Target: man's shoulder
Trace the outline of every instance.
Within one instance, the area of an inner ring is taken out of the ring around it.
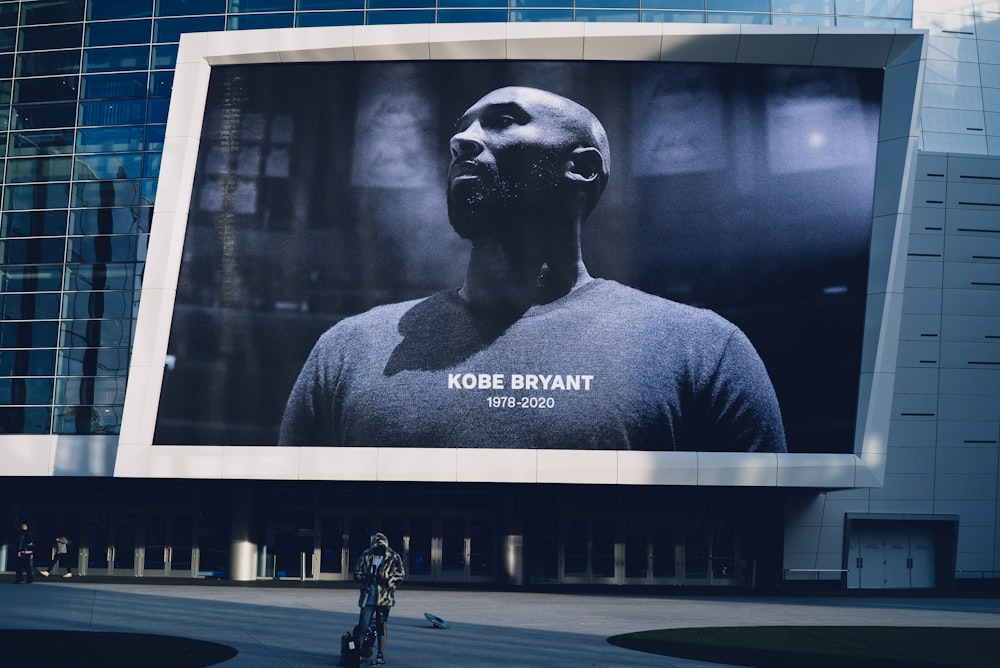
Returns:
[[[358,336],[373,337],[383,333],[391,334],[396,332],[400,319],[417,304],[433,299],[439,299],[442,292],[428,297],[378,305],[366,311],[346,317],[338,321],[325,332],[319,341],[335,340],[345,337],[355,341]]]
[[[710,309],[685,303],[649,293],[609,279],[597,279],[600,281],[599,292],[607,303],[617,305],[618,309],[643,317],[656,318],[668,318],[672,320],[679,320],[710,327],[733,328],[732,324],[722,316]]]

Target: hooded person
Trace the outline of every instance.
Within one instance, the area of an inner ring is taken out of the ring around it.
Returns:
[[[389,546],[388,538],[383,533],[376,533],[371,536],[370,546],[361,554],[356,564],[353,575],[355,581],[360,587],[359,605],[360,609],[358,632],[363,634],[375,619],[377,654],[373,664],[380,665],[385,663],[383,654],[386,639],[388,615],[391,607],[395,605],[395,591],[398,585],[406,576],[401,556]]]

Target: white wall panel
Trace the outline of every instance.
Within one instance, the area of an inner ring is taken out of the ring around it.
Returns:
[[[946,150],[958,150],[964,153],[976,153],[983,154],[987,153],[988,147],[985,135],[955,134],[945,133],[925,132],[921,134],[922,146],[925,150],[939,151]]]
[[[901,340],[918,341],[937,341],[941,336],[942,327],[941,316],[937,314],[921,314],[903,313],[901,321],[901,329],[900,336]],[[899,385],[897,376],[897,387]]]
[[[998,454],[996,448],[970,447],[949,447],[939,449],[936,459],[936,471],[939,475],[964,474],[982,474],[986,472],[993,472],[997,470],[998,460]]]
[[[978,62],[963,62],[950,59],[944,60],[928,58],[925,74],[925,85],[938,84],[952,84],[962,86],[979,86],[983,83],[980,77],[981,70]]]
[[[898,367],[896,371],[896,383],[897,393],[904,392],[911,394],[918,394],[923,393],[937,395],[939,384],[939,370],[934,368]]]
[[[946,210],[939,207],[933,208],[913,206],[911,217],[911,231],[923,234],[943,234],[945,223],[945,217]]]
[[[939,375],[939,386],[942,394],[965,394],[988,395],[1000,395],[1000,365],[996,368],[969,368],[969,365],[963,365],[959,368],[942,368]],[[989,354],[997,355],[1000,353],[993,352]]]
[[[1000,303],[994,290],[953,289],[942,290],[940,305],[942,313],[952,315],[973,315],[1000,316]]]
[[[941,288],[943,284],[943,269],[940,259],[940,253],[936,254],[930,253],[925,250],[915,249],[911,244],[905,278],[905,287],[926,288]],[[931,257],[921,257],[921,255],[931,255]]]
[[[972,445],[989,448],[996,448],[1000,442],[1000,424],[994,421],[961,421],[939,420],[937,424],[937,433],[938,447],[944,448],[953,446]]]
[[[896,447],[892,453],[892,457],[887,459],[886,470],[887,481],[891,480],[889,475],[904,474],[931,474],[935,472],[936,452],[935,447]],[[935,430],[929,424],[925,429],[932,434]]]
[[[946,60],[977,63],[981,61],[979,56],[978,41],[964,38],[936,34],[930,36],[928,42],[928,61],[939,60]]]
[[[965,340],[969,341],[1000,340],[1000,316],[976,315],[965,316],[961,315],[949,315],[942,318],[941,323],[941,338],[954,341]]]
[[[952,209],[946,211],[945,219],[946,223],[946,233],[953,235],[974,235],[981,239],[984,235],[988,238],[993,233],[1000,232],[1000,218],[996,211],[968,209]]]
[[[937,368],[940,355],[940,347],[937,341],[900,341],[897,360],[897,367],[910,367]],[[906,390],[897,385],[897,392]]]
[[[995,266],[1000,267],[1000,234],[993,238],[987,236],[966,234],[949,237],[947,244],[942,244],[944,252],[944,258],[951,263],[965,262],[978,262],[991,263]],[[1000,211],[995,215],[1000,218]]]
[[[982,89],[977,86],[960,86],[949,84],[929,84],[922,88],[923,97],[922,101],[924,107],[933,107],[951,109],[960,109],[983,110],[983,102]]]
[[[971,136],[984,136],[986,132],[986,124],[983,110],[958,110],[935,108],[924,108],[921,114],[923,132],[967,134]]]
[[[890,437],[892,445],[890,452],[891,458],[895,456],[896,447],[904,448],[924,446],[933,448],[937,442],[937,430],[935,422],[894,419],[891,424]]]
[[[939,395],[938,412],[941,419],[950,420],[984,421],[997,423],[1000,412],[1000,396],[960,395]]]

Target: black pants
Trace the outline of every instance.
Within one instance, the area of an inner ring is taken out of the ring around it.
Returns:
[[[48,570],[49,572],[54,574],[55,569],[58,564],[65,568],[67,573],[72,573],[72,569],[70,563],[68,553],[56,553]]]
[[[15,565],[16,582],[20,582],[24,580],[29,583],[33,582],[33,565],[32,563],[33,553],[27,553],[23,552],[16,558]]]

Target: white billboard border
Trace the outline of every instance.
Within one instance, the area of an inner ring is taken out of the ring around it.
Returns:
[[[917,110],[926,54],[925,30],[672,24],[512,23],[508,24],[435,24],[276,29],[185,34],[180,41],[123,416],[113,472],[114,477],[315,480],[549,483],[653,485],[765,486],[819,488],[878,487],[883,481],[894,382],[910,212],[910,193],[919,135]],[[871,262],[854,454],[806,454],[477,449],[151,445],[155,423],[210,72],[214,65],[293,62],[450,59],[530,59],[706,62],[863,67],[885,69],[883,112],[880,122]]]

